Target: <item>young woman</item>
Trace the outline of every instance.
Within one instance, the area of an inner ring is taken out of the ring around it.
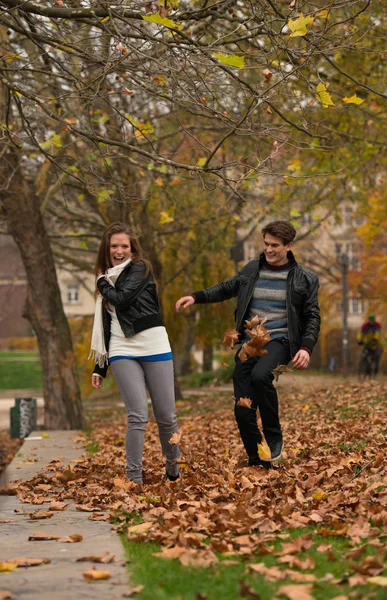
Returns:
[[[109,225],[103,233],[96,261],[96,275],[97,297],[91,347],[91,355],[96,362],[92,378],[93,388],[102,388],[109,364],[119,388],[127,410],[126,453],[127,464],[126,469],[127,479],[142,483],[142,459],[145,433],[148,417],[147,387],[151,398],[153,410],[158,427],[162,452],[166,457],[166,478],[176,480],[179,476],[178,460],[180,456],[178,445],[170,443],[171,435],[178,431],[175,404],[172,354],[167,333],[161,316],[156,285],[151,264],[145,257],[138,238],[132,235],[128,224],[116,222]]]

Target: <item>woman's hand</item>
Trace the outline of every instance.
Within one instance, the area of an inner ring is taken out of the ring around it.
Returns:
[[[195,300],[193,296],[184,296],[179,299],[176,303],[176,311],[179,312],[180,308],[186,308],[194,304]]]
[[[97,389],[102,388],[104,384],[103,378],[99,375],[94,373],[92,375],[92,386]]]

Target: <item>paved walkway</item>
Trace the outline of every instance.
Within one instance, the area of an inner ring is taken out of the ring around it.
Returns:
[[[9,573],[0,572],[0,590],[8,590],[12,595],[12,600],[92,600],[121,599],[130,586],[125,564],[126,560],[122,544],[118,535],[111,531],[112,525],[106,522],[88,520],[89,513],[77,511],[72,503],[63,511],[55,511],[51,519],[31,520],[28,513],[49,509],[49,502],[38,506],[20,502],[15,495],[0,495],[0,563],[18,557],[48,559],[50,563],[29,567],[20,567]],[[51,431],[48,437],[41,438],[40,432],[33,432],[25,441],[19,452],[0,479],[0,484],[20,479],[27,480],[33,477],[54,458],[61,458],[63,467],[82,456],[84,448],[74,442],[75,431]],[[83,537],[82,541],[74,543],[63,543],[57,540],[41,541],[29,541],[29,537],[39,532],[58,535],[64,538],[74,534],[79,534]],[[100,556],[107,552],[114,554],[118,561],[106,564],[89,562],[76,562],[78,558],[89,556]],[[112,575],[108,580],[88,581],[83,577],[83,572],[93,569],[106,570]],[[32,456],[36,462],[27,459]]]

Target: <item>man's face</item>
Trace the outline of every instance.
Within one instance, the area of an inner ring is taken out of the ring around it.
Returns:
[[[267,233],[264,238],[264,251],[267,263],[273,266],[280,266],[286,264],[288,261],[287,257],[287,253],[292,246],[292,242],[285,246],[280,238],[273,236]]]

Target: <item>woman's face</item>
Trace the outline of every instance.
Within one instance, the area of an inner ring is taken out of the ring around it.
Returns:
[[[112,266],[116,266],[121,264],[129,258],[131,253],[130,240],[128,235],[124,233],[116,233],[111,236],[110,243],[110,261]]]

